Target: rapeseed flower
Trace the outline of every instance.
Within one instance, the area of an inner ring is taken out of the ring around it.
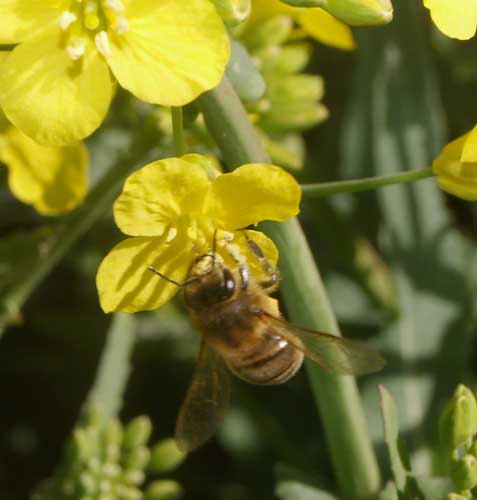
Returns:
[[[4,61],[0,73],[0,106],[11,122],[34,140],[44,145],[65,145],[79,140],[89,135],[100,126],[105,117],[115,90],[116,82],[143,101],[169,106],[181,106],[191,101],[203,92],[216,86],[222,77],[229,57],[229,43],[222,20],[210,0],[190,0],[186,2],[166,0],[2,0],[0,4],[0,44],[18,44]]]
[[[291,175],[276,166],[264,164],[250,164],[241,166],[231,173],[221,174],[217,163],[212,158],[190,153],[180,158],[171,158],[152,162],[134,173],[127,179],[123,191],[114,204],[114,215],[116,223],[123,233],[132,236],[116,245],[102,261],[97,274],[97,285],[101,306],[105,312],[119,311],[130,312],[156,309],[173,297],[178,287],[156,275],[147,268],[151,266],[177,282],[183,282],[195,258],[212,250],[215,236],[217,253],[231,266],[237,266],[237,260],[246,259],[254,275],[264,272],[248,248],[242,229],[263,220],[283,221],[297,214],[301,193],[299,186]],[[257,242],[270,262],[277,263],[277,251],[272,241],[261,232],[248,230],[248,235]]]
[[[430,10],[432,20],[441,32],[450,37],[462,40],[466,40],[471,38],[475,35],[477,26],[477,0],[424,0],[424,6]]]
[[[446,145],[440,154],[433,162],[433,170],[440,186],[444,191],[468,201],[477,201],[477,126],[469,132]]]

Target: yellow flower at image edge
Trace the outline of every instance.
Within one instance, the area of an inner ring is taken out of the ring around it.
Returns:
[[[476,32],[477,22],[477,0],[424,0],[424,6],[430,10],[432,19],[441,32],[450,37],[462,40],[466,40],[474,36]]]
[[[433,170],[442,189],[447,192],[468,201],[477,201],[477,126],[473,130],[446,145],[440,154],[433,162]]]
[[[283,221],[298,213],[301,190],[292,176],[277,166],[262,164],[252,164],[241,166],[231,173],[221,175],[214,160],[200,155],[191,154],[178,158],[171,158],[154,162],[145,166],[130,176],[114,206],[115,222],[123,232],[132,237],[121,242],[113,248],[100,265],[97,275],[97,285],[101,306],[105,312],[119,311],[130,312],[156,309],[173,297],[178,290],[175,285],[157,276],[147,268],[151,266],[178,283],[184,281],[195,258],[212,250],[216,228],[216,252],[231,266],[237,266],[236,258],[245,258],[253,274],[262,274],[263,270],[248,248],[242,229],[263,220]],[[261,247],[267,259],[273,264],[277,262],[278,252],[273,242],[260,232],[247,229],[247,234]]]
[[[0,106],[12,123],[37,142],[48,145],[65,145],[90,135],[102,122],[109,108],[116,82],[139,98],[150,103],[172,106],[184,105],[219,83],[229,57],[229,43],[222,21],[210,0],[190,0],[186,2],[167,0],[1,0],[0,5],[0,44],[18,44],[2,64],[0,72]]]

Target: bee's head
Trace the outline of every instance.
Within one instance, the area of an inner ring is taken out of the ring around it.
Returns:
[[[186,303],[191,309],[200,310],[207,308],[231,298],[234,294],[236,287],[233,275],[229,268],[225,266],[221,257],[214,252],[198,256],[192,265],[187,279],[184,285],[184,295]]]

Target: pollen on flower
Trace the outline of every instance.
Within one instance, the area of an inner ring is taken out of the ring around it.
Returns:
[[[129,30],[129,24],[126,18],[122,16],[118,16],[117,21],[115,28],[115,30],[117,34],[121,35],[125,33]]]
[[[106,31],[100,31],[95,37],[95,44],[99,52],[105,57],[109,57],[111,54],[111,49],[108,35]]]
[[[120,0],[105,0],[105,6],[117,13],[124,11],[124,6],[122,1]]]
[[[75,61],[79,59],[84,55],[86,48],[86,42],[84,39],[77,37],[72,38],[66,48],[68,54],[71,59]]]
[[[77,16],[73,13],[69,11],[63,11],[60,16],[58,23],[61,29],[64,31],[72,24],[76,21],[77,21]]]

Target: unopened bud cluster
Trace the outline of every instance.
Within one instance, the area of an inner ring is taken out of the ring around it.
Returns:
[[[185,457],[177,448],[173,439],[158,443],[151,451],[147,445],[152,429],[150,420],[144,416],[137,417],[124,426],[116,419],[106,421],[99,408],[89,408],[74,431],[68,443],[61,463],[52,477],[39,486],[35,499],[44,500],[171,500],[181,499],[183,493],[181,485],[171,480],[158,480],[151,482],[143,491],[147,472],[154,473],[169,472],[179,465]]]
[[[252,0],[211,0],[224,21],[229,26],[235,26],[246,20],[250,14],[252,6]]]
[[[328,117],[328,111],[321,101],[324,94],[324,82],[320,76],[302,73],[311,58],[311,46],[304,40],[294,41],[295,28],[292,20],[289,16],[277,15],[257,23],[242,32],[240,40],[244,45],[265,81],[265,91],[259,98],[245,102],[246,107],[261,135],[265,146],[273,162],[288,168],[297,169],[303,167],[304,153],[303,140],[299,132],[317,125]]]
[[[441,415],[439,423],[440,439],[442,447],[448,457],[450,465],[450,474],[458,491],[447,496],[446,500],[457,500],[465,498],[475,498],[473,490],[477,485],[477,442],[475,438],[477,431],[477,401],[472,391],[464,385],[459,385],[455,391],[452,399],[448,402]]]

